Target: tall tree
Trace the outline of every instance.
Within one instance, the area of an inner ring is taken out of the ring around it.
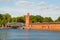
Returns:
[[[43,22],[43,17],[39,15],[36,15],[37,22],[41,22],[39,23]]]
[[[30,18],[30,22],[32,23],[36,23],[37,21],[36,16],[31,15]]]
[[[25,16],[22,17],[22,16],[18,18],[17,22],[20,22],[25,23]]]
[[[0,20],[3,20],[3,16],[4,15],[0,14]]]
[[[43,22],[53,22],[52,18],[50,17],[45,17],[43,20]]]
[[[11,15],[7,13],[3,15],[3,18],[8,21],[10,21],[11,17]]]
[[[54,21],[56,22],[60,22],[60,17],[59,17]]]

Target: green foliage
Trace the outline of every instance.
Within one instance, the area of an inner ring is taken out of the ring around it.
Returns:
[[[43,22],[43,17],[39,15],[36,15],[37,22],[41,22],[39,23]]]
[[[59,17],[54,21],[56,22],[60,22],[60,17]]]
[[[9,20],[10,22],[11,17],[12,16],[7,13],[3,14],[0,14],[0,25],[4,24],[2,25],[5,25]]]
[[[10,22],[17,22],[17,18],[14,17],[13,19],[12,17]]]
[[[3,20],[3,16],[4,15],[0,14],[0,20]]]
[[[43,17],[39,15],[34,16],[32,15],[30,17],[30,21],[33,23],[41,22],[39,23],[43,22],[42,19],[43,21]]]
[[[52,18],[50,17],[45,17],[43,20],[43,22],[53,22]]]
[[[25,16],[15,17],[12,18],[10,14],[6,13],[4,14],[0,14],[0,25],[4,24],[2,25],[4,25],[9,22],[21,22],[25,23],[25,17],[27,16],[23,15]],[[36,23],[40,22],[38,23],[47,22],[54,22],[51,17],[45,17],[45,18],[39,15],[35,15],[34,17],[34,15],[30,15],[30,22],[32,23]],[[60,22],[60,17],[59,17],[54,21],[56,22]]]
[[[17,22],[20,22],[25,23],[25,16],[20,16],[22,17],[18,17]]]
[[[32,23],[36,23],[37,21],[36,17],[32,15],[30,17],[30,22]]]

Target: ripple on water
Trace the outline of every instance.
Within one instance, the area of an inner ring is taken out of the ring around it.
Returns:
[[[5,30],[0,30],[0,39],[5,40],[60,40],[60,32],[49,32],[45,31],[33,30],[25,31],[27,30],[23,30],[13,29],[8,29],[10,30],[3,29]]]

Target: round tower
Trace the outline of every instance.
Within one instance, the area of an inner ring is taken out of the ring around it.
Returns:
[[[26,24],[25,22],[26,27],[29,27],[30,23],[30,17],[29,13],[27,13],[26,18]]]

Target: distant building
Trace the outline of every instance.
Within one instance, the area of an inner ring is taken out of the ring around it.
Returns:
[[[29,29],[36,30],[49,30],[60,31],[60,23],[56,22],[54,23],[50,22],[44,23],[30,23],[30,17],[29,13],[27,13],[26,18],[25,27],[26,25],[25,29]]]
[[[11,23],[7,23],[6,26],[8,28],[15,28],[16,30],[16,28],[25,26],[25,24],[23,23],[17,22],[13,22]]]

